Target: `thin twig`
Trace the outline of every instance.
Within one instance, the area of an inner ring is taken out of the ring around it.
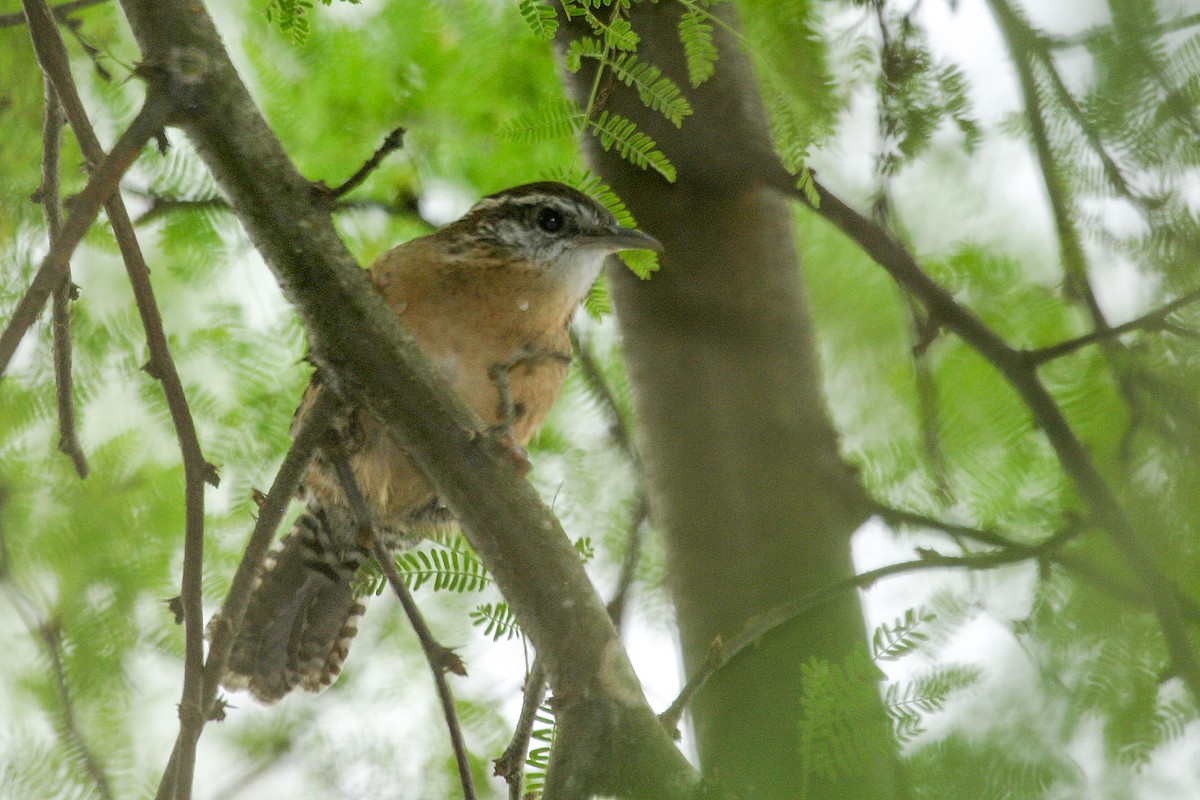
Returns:
[[[149,200],[151,205],[134,221],[136,225],[141,226],[175,211],[194,211],[213,210],[232,213],[228,200],[220,197],[186,198],[175,198],[162,196],[144,189],[123,185],[122,190]],[[339,199],[329,208],[332,213],[357,210],[369,210],[380,211],[389,215],[411,217],[423,223],[431,230],[436,226],[420,216],[420,209],[415,195],[407,194],[394,200],[380,200],[367,198]]]
[[[322,184],[317,184],[325,198],[330,201],[339,199],[361,185],[389,154],[401,148],[406,130],[402,127],[397,127],[388,134],[380,146],[370,158],[349,178],[337,187],[327,187]]]
[[[210,717],[220,680],[224,676],[230,652],[240,630],[254,585],[277,529],[315,451],[328,432],[339,404],[337,395],[330,390],[320,391],[309,407],[288,451],[266,495],[261,498],[257,519],[220,611],[209,624],[210,647],[204,670],[206,720]]]
[[[62,735],[70,749],[77,755],[96,787],[97,793],[105,800],[110,800],[114,797],[107,775],[79,729],[62,659],[62,648],[61,631],[52,623],[48,622],[38,627],[38,631],[51,663],[51,670],[62,711]]]
[[[69,266],[69,259],[97,216],[101,207],[114,195],[121,177],[132,164],[144,145],[166,121],[171,109],[170,103],[149,98],[138,115],[114,146],[111,154],[106,158],[101,150],[95,153],[96,158],[87,161],[100,165],[92,171],[88,185],[70,201],[67,219],[34,277],[29,289],[15,308],[8,324],[0,336],[0,377],[4,374],[19,343],[38,317],[53,291],[63,283]],[[46,68],[46,74],[54,79],[54,73]],[[57,29],[51,23],[51,29],[57,37]],[[29,5],[39,0],[24,0]],[[69,116],[75,129],[75,120]]]
[[[52,7],[51,11],[58,22],[63,22],[69,14],[79,10],[104,3],[111,0],[74,0]],[[16,12],[0,15],[0,29],[22,25],[27,21],[24,12]]]
[[[53,362],[56,381],[56,393],[59,433],[58,450],[69,457],[79,478],[87,478],[88,464],[79,443],[76,431],[69,308],[74,290],[68,265],[64,278],[52,295]],[[62,213],[59,181],[61,133],[64,121],[61,105],[49,79],[44,77],[44,110],[42,178],[34,197],[43,207],[51,247],[58,237],[62,222]]]
[[[581,373],[588,388],[601,404],[609,418],[609,431],[619,448],[634,461],[640,470],[639,458],[633,443],[633,439],[621,408],[600,367],[592,348],[582,342],[573,326],[569,331],[570,341]]]
[[[1105,531],[1147,591],[1160,626],[1175,673],[1182,678],[1194,698],[1200,699],[1200,664],[1193,649],[1176,593],[1170,588],[1147,543],[1136,532],[1121,503],[1066,420],[1062,410],[1036,374],[1036,369],[1022,352],[1011,347],[990,328],[922,270],[911,254],[893,237],[840,200],[816,180],[812,182],[819,199],[816,205],[792,185],[792,178],[778,163],[765,167],[764,178],[770,185],[806,204],[846,234],[902,286],[919,299],[934,318],[957,335],[998,370],[1020,396],[1057,455],[1063,470],[1092,514],[1097,525]]]
[[[1055,158],[1042,104],[1042,98],[1031,61],[1029,41],[1033,36],[1020,13],[1004,0],[988,0],[1011,55],[1025,109],[1025,115],[1047,195],[1059,242],[1061,264],[1067,279],[1068,292],[1083,302],[1097,329],[1105,329],[1108,325],[1090,284],[1088,264],[1079,233],[1071,217],[1072,200]]]
[[[203,713],[199,723],[200,727],[219,715],[217,696],[233,645],[240,630],[256,578],[287,507],[314,452],[327,433],[338,404],[336,395],[331,392],[320,392],[312,403],[267,493],[261,500],[255,525],[220,611],[209,623],[210,647],[204,666]],[[191,735],[185,736],[181,730],[164,772],[156,797],[163,800],[172,796],[176,766],[181,748]]]
[[[185,529],[181,593],[185,630],[184,678],[179,709],[181,728],[170,772],[160,785],[160,796],[166,786],[177,800],[188,800],[191,795],[196,743],[205,720],[203,697],[204,684],[202,587],[204,484],[217,485],[216,469],[204,459],[184,391],[168,346],[145,262],[125,206],[116,190],[118,180],[150,138],[156,135],[177,108],[177,103],[190,103],[194,85],[163,85],[174,73],[147,72],[148,90],[142,110],[106,158],[88,118],[71,76],[67,51],[45,0],[22,0],[39,65],[52,82],[93,178],[73,204],[64,229],[62,252],[58,256],[62,266],[95,215],[95,209],[86,215],[79,209],[91,189],[90,203],[103,202],[126,268],[146,336],[150,359],[143,369],[160,382],[176,434],[184,467]],[[42,269],[61,282],[61,266],[48,255]],[[79,221],[74,243],[68,235],[74,220],[86,218],[86,225]],[[11,356],[0,349],[0,372]],[[44,302],[30,301],[34,318]],[[22,304],[35,293],[32,287]]]
[[[1114,25],[1106,24],[1091,28],[1077,34],[1066,36],[1051,36],[1043,35],[1047,47],[1062,49],[1084,46],[1089,46],[1094,42],[1113,36],[1115,32]],[[1158,28],[1160,34],[1175,32],[1200,24],[1200,13],[1195,13],[1161,23]]]
[[[1196,289],[1165,304],[1161,307],[1120,325],[1094,331],[1074,339],[1038,349],[1026,351],[1026,356],[1036,365],[1040,365],[1106,339],[1114,338],[1136,330],[1156,330],[1169,328],[1166,318],[1179,309],[1200,300],[1200,289]]]
[[[796,600],[782,605],[748,621],[743,628],[728,639],[717,639],[711,645],[705,662],[689,679],[675,700],[660,716],[661,723],[677,736],[679,723],[687,706],[711,676],[746,648],[774,630],[812,611],[845,592],[857,589],[866,590],[882,579],[932,569],[954,568],[972,570],[992,569],[1033,559],[1041,559],[1052,553],[1076,533],[1069,529],[1054,535],[1037,545],[1015,547],[964,556],[950,556],[921,549],[917,559],[888,565],[839,581]]]
[[[433,676],[449,732],[459,774],[464,800],[474,800],[476,796],[472,778],[468,753],[457,716],[452,693],[445,676],[448,671],[462,676],[467,673],[462,661],[453,651],[437,642],[425,621],[396,567],[392,556],[372,529],[372,515],[362,495],[349,463],[340,453],[328,452],[331,448],[327,448],[326,455],[331,461],[358,525],[371,542],[372,552],[403,608],[419,640]]]
[[[649,503],[644,491],[640,491],[631,518],[625,553],[623,557],[616,587],[613,595],[606,605],[610,617],[617,628],[621,629],[624,612],[632,586],[635,580],[642,549],[645,529],[649,519]]]
[[[96,786],[97,793],[105,800],[112,800],[113,796],[106,772],[79,729],[61,655],[61,629],[48,622],[39,624],[34,602],[17,585],[8,582],[11,577],[8,544],[4,529],[0,525],[0,584],[7,583],[16,613],[31,635],[41,639],[51,662],[51,669],[62,710],[62,727],[61,736],[67,747],[75,751]],[[0,520],[7,501],[7,491],[0,485]]]
[[[494,760],[494,775],[502,777],[509,786],[509,800],[521,800],[524,776],[524,769],[537,712],[545,697],[546,691],[546,677],[544,667],[540,659],[536,658],[526,678],[523,693],[521,711],[509,744],[501,756]]]

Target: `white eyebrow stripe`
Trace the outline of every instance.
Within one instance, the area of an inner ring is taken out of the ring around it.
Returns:
[[[518,206],[551,205],[562,207],[568,205],[565,198],[544,194],[530,194],[528,195],[492,197],[485,198],[476,203],[471,211],[479,211],[504,206]]]

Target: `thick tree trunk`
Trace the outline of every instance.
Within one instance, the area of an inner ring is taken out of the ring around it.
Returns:
[[[670,575],[687,671],[699,669],[717,637],[727,637],[763,611],[852,575],[848,539],[865,515],[854,477],[838,457],[835,434],[826,414],[787,202],[754,178],[777,169],[755,83],[743,53],[722,37],[716,77],[688,94],[696,113],[678,130],[641,104],[635,93],[618,84],[601,85],[602,108],[629,118],[654,137],[679,171],[674,185],[628,165],[587,136],[592,163],[628,204],[642,228],[663,240],[666,249],[661,271],[646,283],[619,269],[611,277],[635,397],[640,441],[645,459],[655,521],[667,540]],[[799,743],[801,664],[813,657],[838,660],[866,640],[858,598],[848,594],[765,638],[716,674],[696,698],[691,711],[704,772],[746,798],[796,798],[804,781]],[[686,88],[686,71],[678,35],[679,4],[636,4],[632,21],[642,40],[637,53]],[[827,781],[808,775],[809,797],[888,798],[896,796],[895,765],[887,760],[858,777]],[[587,68],[567,79],[582,101],[589,94],[595,72]],[[564,39],[588,32],[577,23],[559,33]]]

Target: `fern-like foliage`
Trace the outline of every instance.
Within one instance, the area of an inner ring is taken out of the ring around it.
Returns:
[[[602,274],[589,290],[583,304],[586,313],[594,319],[601,319],[612,311],[612,303],[607,281]]]
[[[535,36],[544,40],[551,40],[558,28],[557,14],[555,8],[540,0],[519,0],[519,12]]]
[[[807,162],[809,149],[816,138],[816,133],[811,124],[809,115],[796,104],[794,97],[773,78],[764,76],[761,81],[763,99],[767,108],[769,125],[773,143],[784,167],[797,178],[797,187],[803,191],[809,203],[815,207],[819,206],[819,198]]]
[[[676,177],[675,167],[665,155],[658,149],[656,141],[648,135],[638,130],[636,124],[622,116],[604,111],[593,121],[589,121],[588,126],[598,138],[602,147],[606,150],[615,150],[624,159],[642,169],[652,168],[670,182],[674,182]]]
[[[928,638],[920,627],[933,622],[933,614],[912,608],[892,623],[880,626],[874,633],[870,652],[865,648],[856,649],[840,663],[814,659],[802,666],[803,690],[802,696],[801,751],[806,767],[805,773],[835,779],[858,774],[868,765],[894,756],[897,745],[909,742],[924,732],[926,717],[943,709],[953,694],[977,683],[981,674],[974,666],[950,665],[917,677],[885,686],[880,697],[881,672],[876,662],[894,661],[917,650]],[[800,796],[807,796],[807,787],[801,787]]]
[[[630,228],[638,227],[633,215],[628,209],[626,205],[608,184],[587,168],[552,169],[547,175],[549,179],[563,183],[572,187],[594,199],[612,213],[620,226]]]
[[[802,719],[800,727],[801,756],[805,766],[805,775],[818,775],[832,780],[861,773],[868,765],[893,757],[895,749],[891,722],[881,707],[877,685],[883,676],[864,649],[859,648],[840,664],[816,659],[802,665]],[[801,786],[800,797],[808,797],[807,784]]]
[[[902,617],[895,620],[891,625],[883,624],[875,630],[872,641],[872,658],[876,661],[894,661],[912,652],[928,639],[927,634],[920,630],[921,626],[934,620],[936,616],[922,610],[909,608]]]
[[[538,744],[530,749],[526,758],[526,793],[524,797],[538,798],[542,796],[550,755],[556,739],[557,724],[553,709],[544,703],[535,714],[535,725],[530,738]]]
[[[943,668],[929,674],[905,682],[889,684],[884,692],[884,710],[892,723],[894,736],[901,744],[910,741],[924,731],[923,719],[926,715],[940,711],[948,701],[951,695],[976,683],[980,677],[979,669],[971,666],[954,666]]]
[[[306,45],[311,29],[310,17],[313,6],[312,0],[270,0],[265,12],[268,21],[276,24],[279,29],[290,34],[294,45]],[[322,4],[328,6],[332,4],[332,0],[321,0]],[[360,0],[342,0],[356,5]]]
[[[480,590],[489,584],[492,579],[483,564],[460,535],[450,539],[447,545],[436,545],[427,551],[423,549],[406,552],[397,557],[396,566],[409,589],[415,590],[431,581],[435,591],[447,591],[462,593]]]
[[[700,7],[685,3],[687,9],[681,16],[678,27],[680,40],[683,44],[690,85],[695,88],[700,86],[715,74],[715,64],[719,54],[712,35],[713,27],[708,21],[710,15]]]
[[[628,0],[618,0],[617,7],[607,21],[596,15],[592,9],[611,6],[612,2],[604,3],[597,3],[586,0],[562,0],[562,6],[569,18],[582,17],[592,29],[594,34],[600,37],[606,46],[614,49],[631,52],[637,49],[640,39],[627,19],[620,14],[629,8]]]
[[[568,70],[574,72],[580,69],[584,58],[594,59],[611,71],[616,78],[628,86],[635,88],[644,104],[651,109],[659,112],[677,127],[681,127],[685,117],[692,114],[691,106],[676,83],[663,75],[657,67],[645,62],[640,62],[634,53],[622,52],[611,55],[609,49],[598,39],[591,37],[583,37],[570,43],[565,58],[565,64]]]
[[[469,615],[473,625],[483,629],[483,633],[494,641],[512,639],[521,634],[521,629],[510,607],[505,603],[485,603],[472,610]]]
[[[585,119],[584,112],[574,100],[561,99],[539,105],[532,109],[499,126],[497,133],[499,137],[522,143],[531,143],[571,137],[583,127]]]

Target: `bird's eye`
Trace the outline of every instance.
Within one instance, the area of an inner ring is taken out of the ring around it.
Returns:
[[[544,207],[538,212],[537,221],[538,226],[545,231],[552,233],[560,232],[565,225],[564,215],[556,209],[549,207]]]

